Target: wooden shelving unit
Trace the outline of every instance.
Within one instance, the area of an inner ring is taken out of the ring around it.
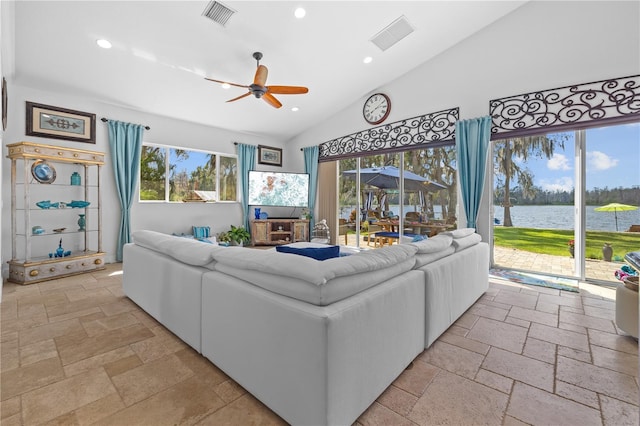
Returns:
[[[277,245],[288,244],[294,242],[309,241],[309,220],[287,218],[283,219],[271,219],[251,220],[252,245]]]

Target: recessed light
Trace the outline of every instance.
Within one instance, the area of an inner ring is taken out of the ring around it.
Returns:
[[[363,63],[368,64],[372,62],[373,58],[370,56],[368,56],[363,59]]]
[[[224,89],[228,89],[232,86],[228,83],[222,83],[221,86]]]
[[[299,19],[303,18],[306,14],[306,10],[303,8],[300,7],[296,9],[294,13],[295,17]]]
[[[293,107],[292,106],[291,111],[295,112],[299,111],[299,108],[297,107]]]
[[[96,42],[98,46],[102,48],[107,49],[111,48],[112,46],[111,42],[105,39],[98,39]]]

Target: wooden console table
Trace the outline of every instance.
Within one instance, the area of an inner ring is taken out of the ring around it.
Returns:
[[[252,245],[275,245],[288,244],[294,242],[309,241],[309,220],[289,218],[281,219],[263,219],[251,221],[251,231]]]

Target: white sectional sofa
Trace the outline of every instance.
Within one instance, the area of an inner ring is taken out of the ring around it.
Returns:
[[[299,255],[235,247],[221,247],[150,231],[138,231],[133,234],[134,242],[124,247],[123,286],[125,294],[175,334],[207,358],[289,423],[299,425],[350,425],[402,372],[410,363],[460,316],[488,287],[488,248],[473,231],[459,231],[418,243],[402,244],[321,261]]]

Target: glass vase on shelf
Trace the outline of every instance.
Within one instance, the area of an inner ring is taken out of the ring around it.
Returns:
[[[78,222],[79,227],[78,231],[85,231],[86,220],[85,219],[85,214],[79,214],[79,218],[77,224]]]
[[[81,177],[79,173],[77,172],[73,172],[70,178],[70,184],[73,186],[77,186],[81,185]]]

